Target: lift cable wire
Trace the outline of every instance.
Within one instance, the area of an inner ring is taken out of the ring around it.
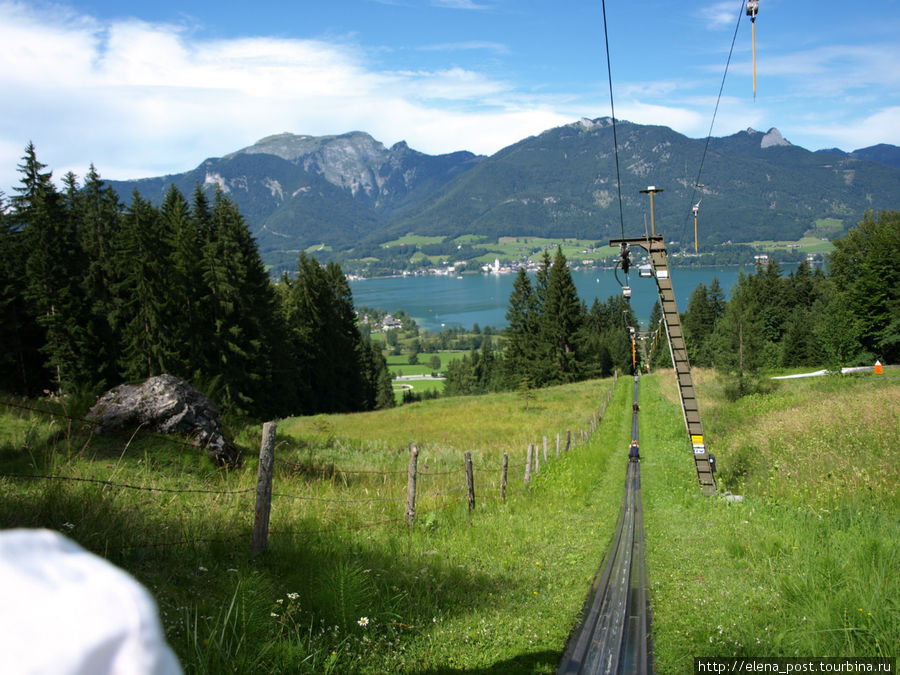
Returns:
[[[623,207],[621,184],[617,138],[616,124],[616,120],[613,97],[613,90],[609,49],[605,0],[602,0],[602,7],[605,43],[608,72],[609,90],[613,130],[617,180],[618,197],[620,218],[621,233],[623,240],[625,237]]]
[[[691,198],[687,216],[679,240],[679,245],[683,248],[684,235],[693,212],[693,206],[697,195],[697,191],[700,181],[711,138],[727,75],[742,17],[744,16],[744,0],[740,0],[740,9],[735,27],[733,36],[720,87],[703,153],[701,159]]]

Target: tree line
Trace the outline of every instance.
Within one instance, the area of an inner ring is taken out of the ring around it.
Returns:
[[[602,303],[595,299],[590,309],[579,297],[561,247],[552,259],[546,250],[533,284],[524,268],[520,268],[514,281],[506,316],[509,325],[505,330],[502,351],[496,351],[491,340],[484,340],[481,348],[450,364],[445,373],[445,394],[450,395],[471,394],[542,387],[608,376],[617,368],[630,371],[632,367],[630,327],[638,324],[629,304],[623,297],[612,297]]]
[[[829,256],[828,274],[818,267],[814,272],[804,260],[787,276],[783,276],[778,262],[770,261],[749,274],[741,274],[727,303],[717,280],[695,287],[682,318],[689,359],[693,365],[713,367],[731,375],[738,397],[753,387],[754,377],[763,369],[825,366],[831,369],[857,365],[871,365],[879,358],[884,364],[900,361],[900,211],[888,211],[877,214],[869,213],[843,237],[834,240],[834,249]]]
[[[296,273],[273,285],[248,228],[236,205],[218,188],[210,200],[198,184],[188,200],[173,185],[158,208],[135,192],[126,207],[91,165],[83,185],[69,172],[59,190],[29,144],[19,166],[20,182],[9,202],[0,197],[0,391],[30,396],[43,392],[93,394],[120,383],[168,373],[188,379],[231,413],[263,416],[368,410],[395,404],[390,378],[381,349],[360,334],[348,282],[336,263],[322,267],[315,259],[300,253]]]

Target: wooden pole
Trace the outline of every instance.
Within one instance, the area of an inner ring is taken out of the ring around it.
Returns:
[[[408,478],[407,503],[405,517],[407,524],[411,525],[414,523],[416,514],[415,508],[416,490],[417,460],[418,450],[416,444],[410,445],[410,458],[408,468]]]
[[[508,473],[508,454],[504,452],[502,463],[501,481],[500,488],[501,496],[501,500],[505,501],[506,493],[506,489]]]
[[[531,468],[532,464],[533,444],[529,444],[527,454],[525,472],[524,481],[525,485],[529,485],[531,478]]]
[[[548,461],[548,441],[547,436],[543,436],[543,453],[544,463],[546,464]]]
[[[468,498],[468,503],[469,511],[472,512],[475,510],[475,501],[474,482],[472,458],[471,452],[467,451],[464,455],[467,492]]]
[[[560,435],[558,432],[556,435],[556,458],[558,459],[560,455],[560,450],[561,440]]]
[[[572,437],[571,430],[572,429],[567,429],[567,438],[565,448],[566,453],[570,450]]]
[[[540,472],[540,451],[538,447],[534,445],[533,461],[534,473],[537,474]]]
[[[254,526],[252,537],[252,555],[255,556],[266,551],[271,505],[276,427],[275,422],[268,422],[263,425],[258,471],[258,477]]]

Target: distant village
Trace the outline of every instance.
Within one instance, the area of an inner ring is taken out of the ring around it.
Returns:
[[[460,277],[464,273],[480,271],[480,273],[501,275],[518,273],[523,267],[529,273],[537,272],[541,265],[541,261],[529,259],[505,262],[496,257],[492,263],[473,265],[463,262],[433,266],[425,266],[412,270],[399,270],[395,276],[453,276]],[[575,270],[584,269],[612,269],[615,265],[618,256],[609,257],[570,259],[567,263],[569,267]],[[810,253],[805,256],[806,262],[810,264],[822,263],[826,259],[823,253]],[[669,254],[673,258],[689,259],[700,257],[692,252],[680,252],[676,251]],[[635,264],[641,264],[649,261],[642,250],[633,250]],[[770,259],[769,254],[756,254],[752,257],[756,264],[766,265]],[[800,244],[788,245],[788,252],[799,252]],[[347,278],[353,281],[365,278],[364,276],[348,274]],[[592,250],[584,250],[582,254],[589,255]]]

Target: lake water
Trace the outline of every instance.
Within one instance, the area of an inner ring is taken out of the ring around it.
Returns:
[[[377,308],[390,312],[402,309],[413,317],[420,327],[438,333],[444,326],[459,326],[469,329],[476,323],[482,328],[488,325],[498,328],[506,327],[506,314],[515,274],[466,273],[462,277],[433,275],[366,279],[350,282],[355,305]],[[685,311],[691,294],[699,283],[709,285],[715,276],[728,297],[741,269],[751,273],[753,266],[718,266],[699,268],[669,268],[679,312]],[[612,295],[619,295],[622,291],[611,269],[572,269],[571,273],[580,297],[590,307],[595,297],[602,302]],[[655,279],[638,277],[637,270],[633,269],[628,277],[632,291],[631,305],[642,325],[646,327],[653,304],[658,298]],[[782,275],[788,275],[795,266],[782,264]]]

